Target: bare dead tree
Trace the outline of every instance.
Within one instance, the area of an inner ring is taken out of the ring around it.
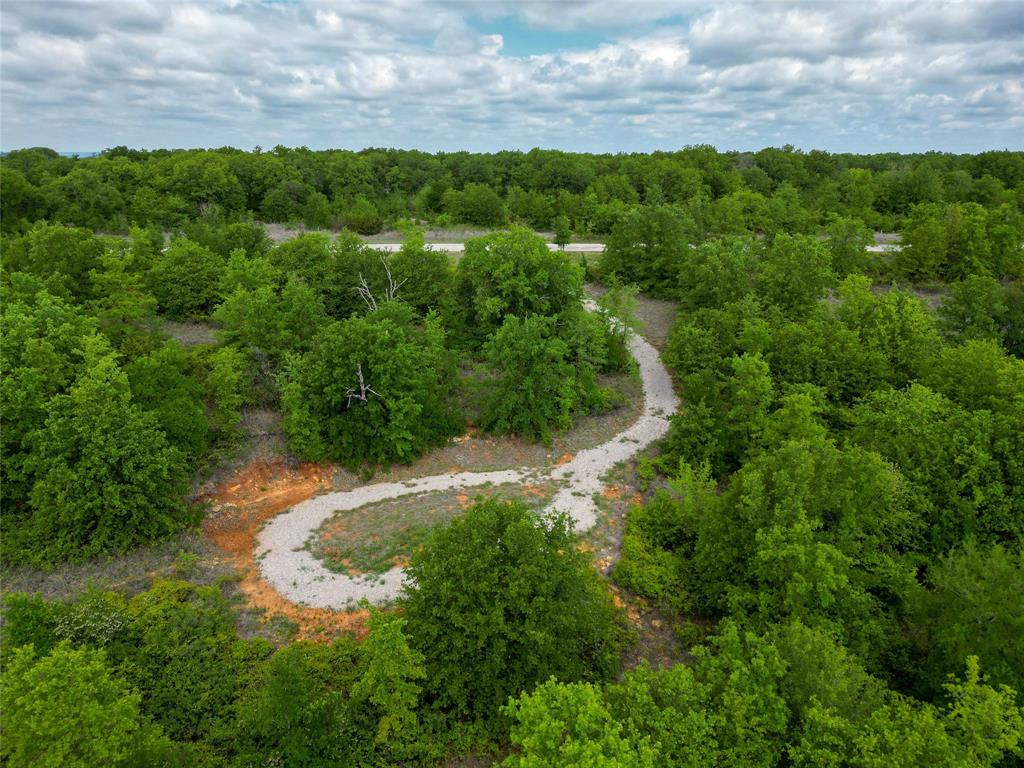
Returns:
[[[378,307],[377,302],[371,290],[361,272],[359,275],[360,285],[356,286],[355,290],[365,302],[371,311],[375,311]]]
[[[388,283],[386,290],[386,300],[391,301],[396,300],[398,296],[398,290],[408,279],[407,277],[396,283],[393,277],[388,260],[382,254],[380,258],[385,270]]]
[[[382,397],[381,395],[365,383],[361,362],[357,365],[358,391],[354,388],[349,388],[346,390],[347,404],[346,408],[351,408],[353,400],[357,400],[366,403],[370,394]]]
[[[389,262],[382,253],[380,258],[385,271],[387,282],[384,299],[386,301],[392,301],[397,300],[399,288],[406,282],[407,278],[401,280],[396,282],[391,271]],[[364,276],[360,271],[359,276],[360,284],[354,289],[364,301],[370,310],[374,311],[378,309],[378,303]]]

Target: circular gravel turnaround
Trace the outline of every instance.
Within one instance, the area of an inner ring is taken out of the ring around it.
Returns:
[[[355,509],[366,504],[424,492],[474,488],[488,484],[521,483],[549,479],[565,483],[547,509],[568,513],[579,532],[588,530],[596,523],[598,510],[593,497],[603,489],[601,478],[619,462],[625,461],[668,432],[669,419],[679,405],[670,376],[661,361],[657,350],[639,335],[632,334],[628,347],[637,362],[644,390],[643,414],[631,427],[599,446],[579,451],[570,461],[552,468],[527,468],[498,471],[451,473],[392,483],[378,483],[343,492],[326,493],[300,503],[269,521],[257,536],[256,557],[262,577],[289,601],[320,608],[343,610],[364,599],[376,604],[397,598],[406,575],[401,567],[379,574],[356,577],[331,572],[304,547],[319,526],[336,512]]]

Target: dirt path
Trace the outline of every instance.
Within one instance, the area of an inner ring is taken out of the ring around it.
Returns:
[[[619,462],[625,461],[668,432],[669,417],[679,407],[669,374],[661,362],[657,350],[642,337],[633,336],[628,346],[637,361],[644,390],[643,414],[632,426],[601,445],[578,452],[571,460],[551,469],[525,468],[488,472],[466,472],[442,474],[405,481],[367,485],[349,491],[328,493],[304,500],[270,520],[256,536],[255,557],[261,576],[277,593],[296,604],[336,610],[351,608],[362,598],[378,604],[397,598],[406,575],[399,567],[381,574],[356,577],[331,572],[304,547],[322,523],[336,512],[355,509],[366,504],[431,491],[466,489],[491,484],[534,482],[553,480],[565,483],[548,508],[569,514],[581,533],[594,526],[598,510],[593,498],[604,487],[601,478]]]

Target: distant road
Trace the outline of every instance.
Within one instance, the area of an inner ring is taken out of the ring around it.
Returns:
[[[605,249],[605,243],[570,243],[563,248],[566,253],[602,253]],[[427,242],[426,246],[435,250],[450,253],[463,253],[465,243],[449,243]],[[871,252],[891,252],[901,250],[901,245],[893,243],[884,243],[867,246],[866,251]],[[373,248],[389,252],[395,252],[401,249],[402,243],[366,243]],[[559,250],[559,246],[553,243],[547,243],[548,249],[554,251]]]
[[[566,253],[602,253],[605,249],[605,245],[601,243],[570,243],[563,248]],[[465,243],[449,243],[427,242],[426,246],[434,250],[451,253],[463,253]],[[401,249],[402,243],[366,243],[372,248],[389,252],[394,252]],[[548,248],[553,251],[560,250],[559,246],[553,243],[548,243]]]

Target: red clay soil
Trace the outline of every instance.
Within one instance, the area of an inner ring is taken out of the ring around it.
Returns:
[[[288,601],[260,577],[254,558],[255,536],[267,520],[320,491],[329,490],[333,468],[327,465],[305,464],[293,469],[280,460],[258,460],[240,469],[203,498],[213,506],[204,523],[204,531],[208,538],[231,557],[242,576],[239,586],[249,605],[262,612],[265,622],[276,616],[282,616],[297,626],[298,639],[329,641],[339,634],[346,633],[361,637],[366,631],[367,611],[342,612],[301,606]]]

